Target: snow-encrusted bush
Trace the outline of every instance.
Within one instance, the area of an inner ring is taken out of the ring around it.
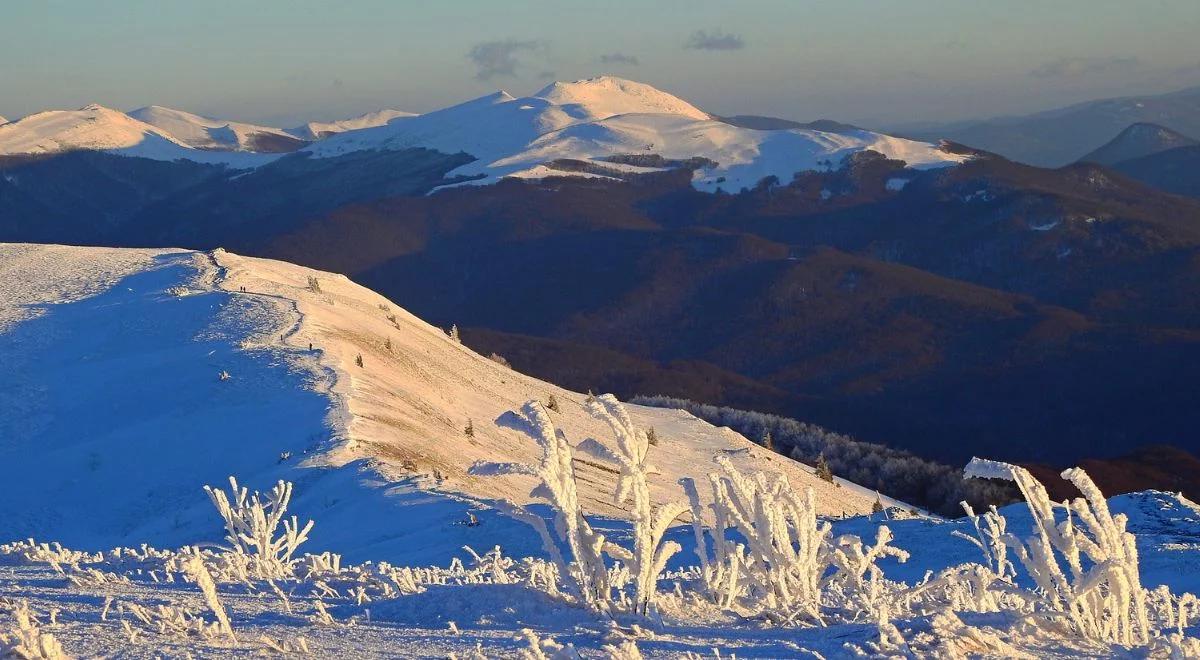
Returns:
[[[310,519],[302,528],[295,515],[288,520],[283,519],[292,495],[293,484],[280,480],[267,496],[255,491],[252,495],[231,476],[229,493],[206,485],[204,489],[225,522],[226,538],[233,553],[249,556],[256,577],[269,579],[293,575],[293,556],[298,547],[305,542],[314,524]],[[283,532],[277,532],[281,521],[283,525]]]
[[[579,502],[573,463],[574,451],[561,431],[557,429],[544,407],[537,401],[526,402],[519,413],[511,411],[496,419],[497,426],[510,428],[533,439],[542,448],[542,458],[537,466],[515,463],[478,463],[470,468],[470,474],[482,476],[525,475],[536,477],[540,482],[529,495],[546,502],[554,512],[554,526],[556,534],[571,551],[570,563],[563,557],[542,518],[511,503],[502,505],[509,514],[531,525],[539,535],[545,550],[558,568],[560,575],[572,577],[572,593],[593,609],[606,610],[611,606],[610,581],[601,553],[605,543],[604,536],[593,529],[585,517]]]
[[[617,464],[620,470],[613,500],[616,505],[632,502],[632,521],[634,528],[634,547],[632,553],[610,542],[604,545],[605,552],[628,566],[635,577],[635,611],[643,616],[648,614],[657,590],[657,581],[668,560],[682,548],[673,541],[663,542],[663,538],[670,525],[681,515],[690,510],[686,501],[669,502],[658,506],[653,506],[646,474],[657,471],[646,461],[650,442],[649,434],[635,427],[624,406],[611,393],[591,399],[587,404],[589,411],[608,425],[616,441],[616,449],[611,449],[594,439],[588,439],[579,445],[578,450],[597,458]]]
[[[1008,533],[1001,537],[1005,546],[1012,550],[1038,588],[1040,599],[1036,601],[1036,615],[1050,623],[1065,621],[1083,637],[1127,646],[1148,644],[1153,632],[1148,604],[1149,594],[1141,585],[1135,536],[1126,530],[1126,515],[1111,515],[1105,497],[1081,468],[1065,470],[1061,476],[1081,491],[1082,497],[1057,505],[1051,501],[1044,487],[1026,470],[1018,466],[975,458],[964,471],[970,477],[1013,480],[1024,496],[1033,520],[1034,534],[1023,541]],[[1056,520],[1056,508],[1064,514],[1061,522]]]
[[[807,489],[803,498],[794,491],[785,475],[743,474],[724,456],[716,458],[722,472],[709,474],[714,525],[706,530],[698,493],[691,479],[683,481],[693,509],[693,526],[703,582],[710,598],[723,608],[752,611],[778,622],[793,622],[801,618],[824,623],[823,609],[834,607],[853,617],[856,610],[877,618],[885,607],[883,590],[891,591],[894,587],[886,585],[876,561],[889,556],[905,562],[909,553],[891,546],[892,534],[886,526],[879,526],[875,544],[867,545],[853,534],[831,538],[831,524],[818,522],[812,489]],[[711,556],[705,537],[712,538]]]
[[[15,658],[23,660],[69,660],[69,658],[56,638],[51,634],[42,631],[40,620],[26,601],[19,601],[11,606],[12,626],[9,630],[0,629],[0,658]],[[4,607],[4,602],[0,600],[0,607]]]

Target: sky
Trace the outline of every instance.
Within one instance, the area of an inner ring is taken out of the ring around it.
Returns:
[[[650,83],[716,114],[761,114],[800,120],[828,118],[880,127],[1033,112],[1093,98],[1163,92],[1200,84],[1200,3],[1196,0],[997,0],[811,1],[795,0],[517,1],[402,2],[395,0],[316,2],[304,0],[180,1],[6,0],[0,7],[0,115],[11,119],[44,109],[77,108],[92,102],[127,110],[155,103],[221,118],[290,126],[310,120],[342,118],[386,107],[420,113],[503,89],[517,95],[532,93],[549,82],[610,74]]]

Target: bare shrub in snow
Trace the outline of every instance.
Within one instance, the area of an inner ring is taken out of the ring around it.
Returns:
[[[318,278],[311,275],[307,277],[307,286],[308,290],[314,293],[318,294],[322,292],[320,282]]]
[[[280,480],[267,496],[255,491],[252,495],[231,476],[229,493],[206,485],[204,489],[225,522],[226,538],[233,552],[249,556],[256,576],[260,578],[275,578],[291,576],[293,572],[293,555],[299,546],[305,542],[314,524],[311,520],[304,526],[300,525],[296,516],[284,519],[292,493],[292,483]],[[284,528],[279,531],[280,522]]]

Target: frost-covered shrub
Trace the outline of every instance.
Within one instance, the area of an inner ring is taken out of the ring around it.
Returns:
[[[652,502],[646,473],[657,471],[646,461],[650,441],[649,434],[634,426],[624,406],[610,393],[593,399],[587,403],[590,412],[608,425],[616,441],[616,448],[612,449],[593,439],[587,439],[578,446],[579,451],[616,464],[620,471],[613,500],[616,505],[632,502],[632,521],[634,528],[634,547],[632,553],[610,542],[604,545],[604,552],[628,565],[635,576],[635,611],[642,615],[648,614],[656,593],[658,576],[663,570],[668,560],[682,548],[673,541],[662,542],[669,525],[690,508],[685,501],[669,502],[656,507]]]
[[[1034,616],[1052,625],[1063,622],[1084,638],[1129,646],[1147,644],[1156,631],[1150,619],[1149,593],[1141,584],[1135,536],[1126,530],[1126,515],[1111,515],[1104,496],[1082,469],[1074,468],[1064,471],[1061,476],[1080,490],[1082,496],[1071,502],[1053,503],[1042,485],[1026,470],[1018,466],[975,458],[967,466],[965,474],[970,477],[1012,480],[1023,494],[1032,517],[1034,534],[1023,541],[1008,532],[1001,536],[1004,545],[1013,552],[1037,587]],[[1061,522],[1056,519],[1056,509],[1063,514]],[[1005,527],[997,523],[997,531]]]
[[[218,630],[236,644],[237,640],[228,616],[218,597],[214,581],[201,556],[192,556],[183,566],[185,572],[191,581],[195,583],[202,593],[206,604],[217,620]]]
[[[41,627],[42,623],[32,610],[27,601],[19,601],[10,609],[14,624],[7,630],[0,628],[0,658],[17,658],[23,660],[68,660],[69,656],[65,652],[61,645],[53,635],[42,631]],[[0,601],[0,607],[4,603]]]
[[[128,614],[129,618],[122,618],[122,622],[131,641],[136,641],[139,629],[148,632],[159,635],[182,638],[194,637],[205,640],[214,640],[225,636],[226,632],[220,622],[209,622],[197,610],[187,607],[162,604],[147,606],[132,602],[123,602],[118,605],[118,610],[123,614]]]
[[[716,458],[722,472],[709,474],[714,524],[711,529],[704,529],[704,516],[694,482],[685,479],[684,485],[692,505],[696,551],[701,563],[701,574],[708,594],[721,608],[751,610],[779,622],[792,622],[801,617],[823,623],[823,608],[835,607],[852,616],[856,609],[876,617],[886,611],[885,592],[892,591],[875,562],[889,556],[905,561],[909,554],[890,545],[893,536],[888,528],[880,525],[875,543],[868,546],[853,534],[832,538],[829,522],[818,523],[812,489],[807,489],[803,498],[794,491],[785,475],[743,474],[724,456]],[[712,537],[712,551],[710,556],[706,537]]]
[[[540,536],[545,550],[557,566],[560,575],[572,577],[574,594],[593,609],[607,610],[611,603],[609,579],[602,555],[605,540],[603,535],[593,529],[585,517],[579,502],[573,464],[574,451],[561,431],[557,429],[544,407],[536,401],[528,401],[519,413],[510,411],[495,420],[498,426],[510,428],[533,439],[542,448],[542,458],[537,466],[514,463],[478,463],[470,468],[470,474],[482,476],[527,475],[539,479],[539,484],[531,491],[530,496],[545,501],[554,512],[554,526],[557,536],[571,551],[570,563],[563,557],[542,518],[511,503],[502,505],[509,514],[531,525]]]
[[[102,553],[90,553],[71,550],[65,548],[57,542],[43,543],[36,542],[33,538],[0,545],[0,564],[7,563],[30,564],[44,563],[54,565],[74,565],[99,561],[104,558]]]
[[[543,458],[539,465],[484,463],[471,467],[471,474],[490,476],[524,474],[537,477],[541,482],[530,494],[549,503],[555,513],[555,532],[571,550],[572,562],[566,563],[540,517],[511,505],[507,507],[512,514],[532,525],[541,537],[547,553],[555,560],[561,574],[574,576],[576,592],[593,608],[606,611],[613,605],[612,590],[622,593],[626,582],[633,585],[633,597],[629,609],[643,617],[650,613],[657,589],[657,581],[668,560],[681,549],[676,542],[662,540],[670,524],[690,507],[684,502],[673,502],[654,507],[646,474],[655,470],[646,461],[650,444],[647,433],[635,427],[623,405],[612,394],[589,398],[586,403],[590,412],[609,426],[615,440],[614,448],[589,437],[574,450],[553,423],[544,407],[536,401],[527,402],[520,413],[507,413],[497,420],[498,425],[514,429],[536,440],[543,449]],[[575,451],[615,464],[620,472],[612,500],[616,505],[630,503],[634,535],[632,550],[608,541],[592,529],[579,504],[573,462]],[[602,555],[607,555],[623,565],[609,570]]]
[[[293,484],[280,480],[267,496],[255,491],[252,495],[231,476],[229,493],[206,485],[204,489],[225,522],[226,538],[233,553],[249,556],[255,575],[261,578],[278,578],[293,575],[292,557],[299,546],[305,542],[314,524],[311,520],[301,528],[296,516],[284,519],[292,493]],[[277,530],[283,524],[282,533]]]

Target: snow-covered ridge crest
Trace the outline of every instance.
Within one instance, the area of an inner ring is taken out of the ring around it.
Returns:
[[[180,110],[155,105],[151,105],[128,112],[129,116],[160,129],[182,143],[199,149],[218,149],[242,151],[259,151],[258,142],[264,138],[291,143],[296,147],[302,146],[300,140],[281,129],[253,124],[206,117]]]
[[[231,165],[237,167],[252,167],[273,160],[275,156],[264,154],[232,153],[194,148],[162,129],[130,116],[120,111],[97,104],[90,104],[77,110],[52,110],[33,114],[0,126],[0,155],[42,155],[78,150],[94,150],[158,160],[191,160],[195,162]]]
[[[307,140],[321,139],[331,135],[350,131],[376,127],[384,125],[395,119],[415,116],[417,114],[396,109],[382,109],[346,119],[329,121],[311,121],[301,126],[288,130],[288,133]]]
[[[29,286],[0,288],[0,364],[10,375],[0,389],[0,460],[7,468],[0,486],[0,519],[14,536],[54,537],[78,545],[99,547],[136,538],[163,545],[194,542],[191,512],[169,521],[146,502],[180,498],[235,473],[249,485],[284,479],[304,483],[311,497],[354,503],[322,514],[322,525],[342,529],[343,552],[382,542],[362,517],[394,520],[396,506],[417,499],[407,512],[447,527],[466,519],[473,502],[500,500],[528,503],[531,484],[523,477],[492,479],[468,474],[475,462],[533,463],[538,450],[493,422],[531,399],[558,409],[549,413],[573,442],[612,434],[587,408],[587,396],[532,378],[475,352],[378,295],[340,276],[276,261],[243,257],[221,251],[135,250],[0,244],[0,276]],[[876,495],[820,481],[809,469],[679,410],[628,406],[637,428],[655,430],[657,440],[647,456],[660,470],[648,480],[650,493],[660,500],[677,491],[676,480],[724,454],[742,469],[781,472],[797,484],[812,485],[820,512],[834,515],[870,512]],[[578,464],[580,504],[590,513],[621,519],[629,513],[612,499],[615,470],[594,460]],[[45,516],[46,502],[77,502],[90,494],[107,499],[104,512],[63,510]],[[134,484],[115,486],[128,468],[143,476]]]
[[[77,110],[53,110],[36,113],[4,125],[0,131],[0,154],[34,153],[46,153],[71,149],[114,149],[135,146],[151,136],[180,146],[184,145],[167,133],[116,110],[96,104],[90,104]]]

